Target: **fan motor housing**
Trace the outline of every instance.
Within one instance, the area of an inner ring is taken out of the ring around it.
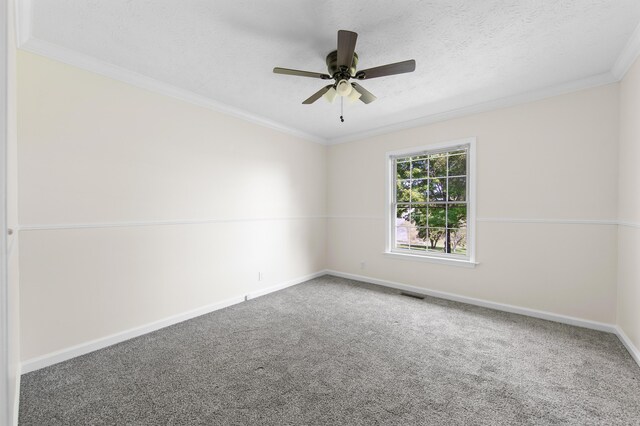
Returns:
[[[326,62],[328,70],[328,74],[335,78],[337,73],[341,72],[337,64],[337,50],[328,54],[326,58]],[[349,77],[355,76],[358,59],[358,55],[354,52],[352,63],[350,68],[348,69]]]

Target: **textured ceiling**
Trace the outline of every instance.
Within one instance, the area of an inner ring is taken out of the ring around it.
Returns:
[[[334,139],[446,111],[579,80],[610,71],[640,20],[640,0],[534,0],[346,1],[150,0],[32,0],[32,36],[181,88],[244,111],[325,139]],[[379,99],[369,105],[345,103],[345,124],[339,121],[340,102],[329,104],[322,99],[310,106],[300,103],[327,83],[321,80],[272,74],[274,66],[326,72],[325,55],[335,48],[338,28],[358,32],[359,69],[410,59],[418,61],[415,73],[381,78],[361,83]]]

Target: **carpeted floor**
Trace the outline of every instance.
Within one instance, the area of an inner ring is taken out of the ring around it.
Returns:
[[[328,276],[240,304],[23,376],[20,409],[20,425],[457,425],[640,425],[640,369],[614,335],[432,298],[421,300],[406,297],[393,290]]]

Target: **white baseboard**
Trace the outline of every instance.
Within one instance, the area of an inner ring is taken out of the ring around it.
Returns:
[[[285,282],[268,288],[254,291],[247,294],[246,299],[247,300],[253,299],[264,295],[284,289],[304,282],[327,274],[328,273],[324,270],[318,272],[304,276],[291,280]]]
[[[637,348],[623,330],[617,325],[615,333],[626,348],[632,357],[640,368],[640,349]]]
[[[21,362],[21,372],[24,374],[67,360],[149,333],[214,311],[283,289],[306,281],[326,274],[325,270],[294,279],[268,288],[232,298],[179,314],[157,321],[97,339],[86,342],[67,348]]]
[[[196,309],[135,328],[54,352],[22,362],[21,367],[21,374],[28,373],[78,356],[122,342],[141,335],[233,305],[293,286],[326,274],[383,286],[439,298],[537,318],[612,333],[618,336],[633,358],[640,365],[640,351],[633,344],[623,330],[612,324],[603,323],[521,307],[468,297],[370,277],[331,270],[324,270],[294,279],[277,285]],[[17,423],[18,398],[16,398],[16,421]],[[18,374],[16,387],[19,389],[20,376]]]
[[[537,310],[511,305],[493,302],[450,293],[427,289],[420,287],[364,276],[331,270],[326,270],[327,274],[339,277],[361,281],[382,286],[411,292],[448,300],[450,300],[516,314],[582,327],[616,334],[616,326],[612,324],[603,323]]]
[[[469,304],[493,309],[547,320],[566,324],[601,331],[608,332],[616,335],[626,348],[640,368],[640,351],[619,326],[611,324],[603,323],[562,315],[526,308],[458,295],[450,293],[426,289],[420,287],[408,285],[400,283],[332,270],[326,270],[325,273],[330,275],[369,283],[425,295]]]
[[[19,409],[20,393],[21,375],[22,373],[20,365],[16,374],[15,385],[15,391],[14,408],[12,414],[13,418],[11,419],[9,424],[13,426],[18,426],[19,418]]]
[[[97,339],[86,342],[21,362],[22,373],[25,374],[60,362],[104,348],[160,329],[202,315],[245,301],[245,296],[239,296],[234,298],[229,299],[180,314],[174,315],[167,318]]]

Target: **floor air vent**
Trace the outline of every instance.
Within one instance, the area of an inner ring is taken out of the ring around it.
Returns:
[[[417,299],[424,300],[425,297],[421,295],[417,294],[404,292],[400,292],[400,295]]]

